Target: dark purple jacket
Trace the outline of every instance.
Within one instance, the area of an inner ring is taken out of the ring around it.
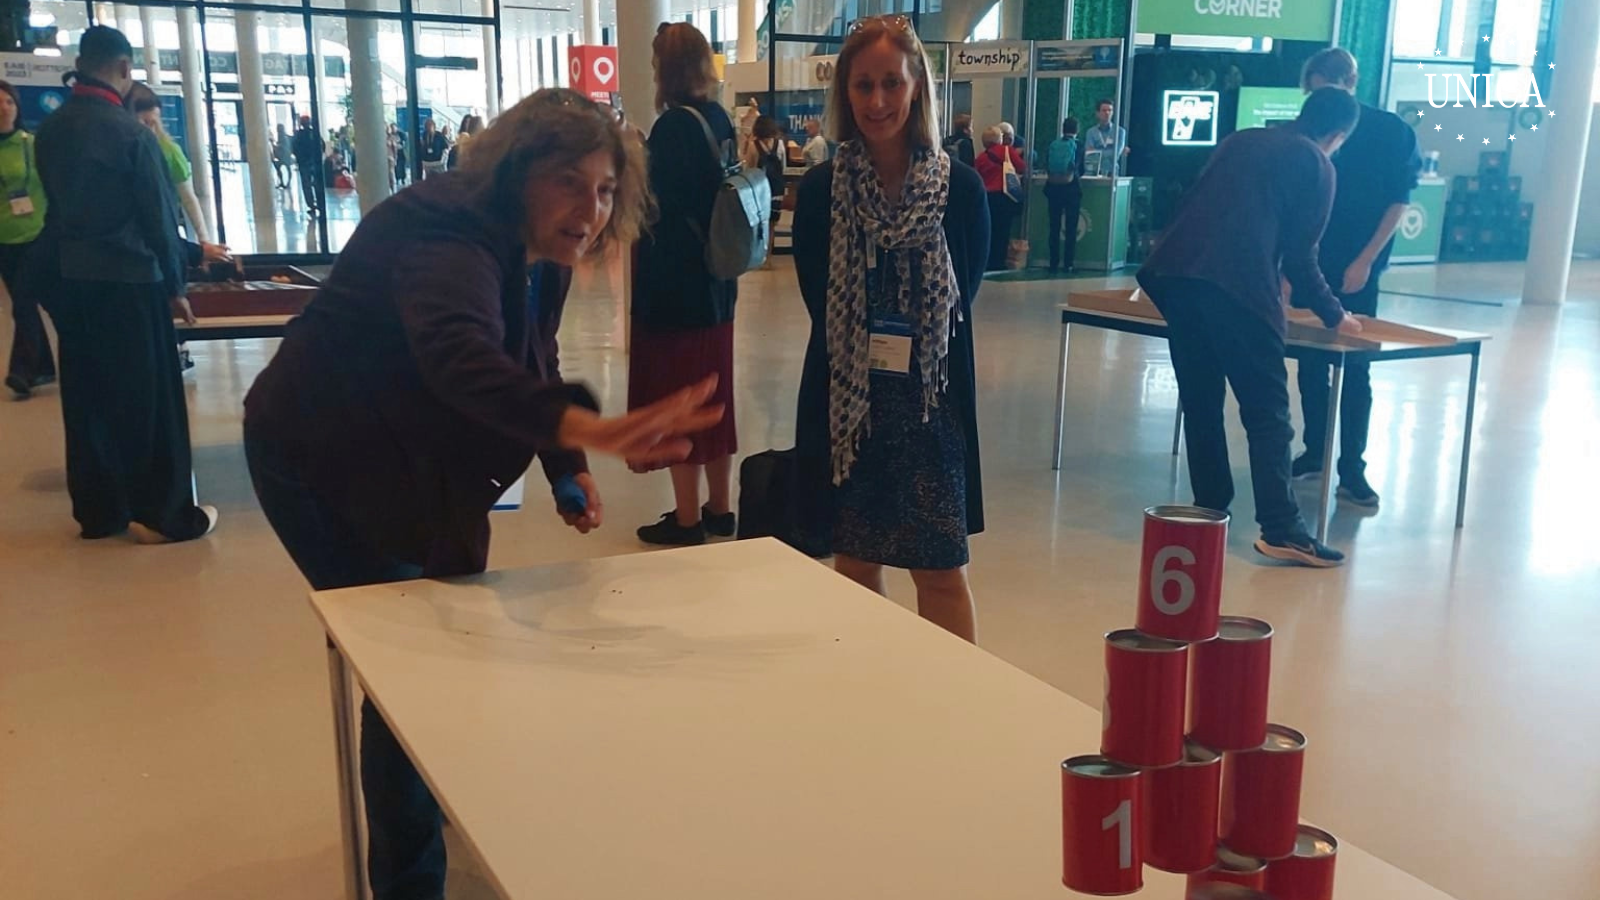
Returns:
[[[1292,126],[1250,129],[1234,133],[1218,146],[1200,177],[1182,199],[1180,210],[1139,272],[1138,280],[1153,296],[1160,295],[1159,284],[1164,279],[1196,279],[1215,285],[1284,334],[1287,325],[1281,298],[1280,274],[1291,284],[1296,304],[1312,309],[1330,327],[1337,325],[1345,312],[1324,279],[1318,263],[1318,244],[1327,223],[1335,192],[1335,170],[1326,153]]]
[[[269,442],[283,452],[314,491],[378,550],[423,566],[430,577],[483,571],[489,543],[488,513],[505,488],[520,476],[537,452],[550,479],[587,469],[583,454],[560,450],[553,438],[569,404],[598,409],[586,387],[561,383],[556,336],[569,276],[542,279],[537,315],[530,320],[526,256],[518,227],[471,205],[460,174],[437,175],[388,199],[365,216],[311,305],[290,326],[278,352],[244,400],[246,439]]]

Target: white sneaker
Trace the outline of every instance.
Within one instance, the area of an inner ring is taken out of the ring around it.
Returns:
[[[133,522],[128,526],[128,533],[136,543],[143,545],[157,545],[169,543],[174,543],[173,539],[141,523]],[[204,505],[198,507],[206,517],[208,523],[206,529],[195,539],[208,535],[214,531],[219,519],[219,512],[214,506]]]

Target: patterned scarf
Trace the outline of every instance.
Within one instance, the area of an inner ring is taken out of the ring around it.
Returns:
[[[886,198],[866,150],[858,141],[846,141],[836,153],[832,186],[826,326],[831,371],[829,400],[833,482],[840,485],[848,477],[868,428],[870,320],[867,272],[878,265],[880,250],[885,252],[896,276],[897,293],[885,304],[910,322],[917,349],[915,363],[923,391],[923,421],[927,421],[948,381],[947,358],[950,337],[960,313],[955,273],[942,222],[949,190],[950,158],[940,147],[914,150],[898,204]]]

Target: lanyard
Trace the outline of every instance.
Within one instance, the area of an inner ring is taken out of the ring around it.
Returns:
[[[31,141],[24,140],[24,134],[19,131],[16,138],[22,143],[25,166],[24,176],[21,182],[21,186],[24,192],[31,181],[33,156]],[[6,192],[7,184],[3,172],[0,172],[0,192]]]

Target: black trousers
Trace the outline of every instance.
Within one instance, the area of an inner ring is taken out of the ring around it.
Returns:
[[[49,306],[60,340],[61,365],[60,382],[68,484],[74,515],[87,539],[119,534],[131,521],[140,523],[176,541],[198,537],[208,526],[206,515],[193,504],[191,451],[186,406],[170,304],[160,285],[62,280]]]
[[[322,208],[325,200],[325,187],[323,183],[322,168],[320,164],[312,165],[297,165],[301,186],[304,201],[308,211]]]
[[[1049,249],[1052,269],[1074,267],[1078,224],[1082,203],[1081,185],[1076,181],[1065,184],[1047,184],[1045,190],[1049,211]]]
[[[368,872],[374,900],[435,900],[444,896],[447,862],[440,807],[380,713],[370,700],[364,700],[361,711],[360,774],[368,828]],[[247,424],[244,447],[253,485],[270,525],[313,588],[320,590],[421,578],[425,569],[379,552],[307,485],[289,455],[278,447],[251,434]]]
[[[991,224],[989,257],[987,267],[991,271],[1007,269],[1007,255],[1011,233],[1012,223],[1020,204],[1002,191],[987,193]]]
[[[1370,416],[1373,402],[1370,375],[1370,363],[1365,360],[1350,360],[1345,364],[1339,414],[1340,455],[1337,463],[1340,479],[1364,477],[1366,464],[1364,458],[1370,430]],[[1312,458],[1321,459],[1325,449],[1330,383],[1330,365],[1301,363],[1297,376],[1305,425],[1303,437],[1307,452]],[[1351,313],[1376,315],[1378,301],[1378,272],[1373,272],[1363,289],[1352,294],[1338,294],[1341,304]],[[1334,272],[1325,267],[1325,275],[1330,285],[1342,284],[1343,269]]]
[[[1156,288],[1146,287],[1168,321],[1169,345],[1184,414],[1189,469],[1197,506],[1228,511],[1235,496],[1224,422],[1224,402],[1228,385],[1233,389],[1247,437],[1257,520],[1266,539],[1305,538],[1308,533],[1292,492],[1290,446],[1294,434],[1290,421],[1284,341],[1268,322],[1219,289],[1204,282],[1188,281]]]
[[[31,290],[25,289],[20,276],[24,259],[33,244],[0,245],[0,279],[4,280],[10,298],[15,329],[8,367],[8,380],[14,378],[31,387],[40,379],[56,376],[56,365],[51,350],[50,341],[41,316],[37,298]]]

